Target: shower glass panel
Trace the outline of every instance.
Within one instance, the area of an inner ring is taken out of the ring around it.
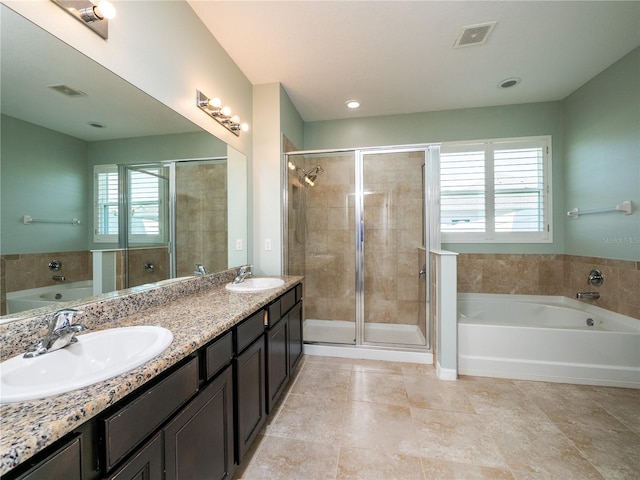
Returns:
[[[175,277],[192,275],[198,265],[203,265],[208,273],[227,269],[228,248],[227,235],[228,226],[227,211],[227,163],[226,158],[206,161],[189,161],[175,162],[175,226]]]
[[[287,203],[288,207],[287,218],[288,232],[287,271],[292,275],[303,275],[305,279],[305,301],[304,342],[311,343],[356,344],[355,307],[355,152],[340,152],[288,155]]]
[[[170,274],[170,264],[168,246],[170,225],[169,220],[169,166],[160,164],[130,166],[120,165],[119,175],[122,193],[119,219],[122,245],[125,249],[123,272],[125,272],[126,281],[125,286],[132,287],[169,278]]]
[[[362,153],[362,231],[364,238],[361,247],[362,259],[358,283],[362,286],[361,306],[363,319],[361,336],[366,344],[397,344],[413,346],[425,346],[427,337],[425,315],[426,274],[420,274],[425,261],[424,229],[424,178],[425,150],[410,151],[382,151]]]

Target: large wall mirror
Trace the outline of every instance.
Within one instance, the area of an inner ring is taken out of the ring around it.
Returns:
[[[247,240],[246,157],[129,83],[5,6],[0,4],[1,36],[1,212],[0,221],[1,287],[2,319],[20,319],[34,313],[29,307],[59,308],[65,300],[76,301],[106,292],[193,274],[201,264],[208,273],[247,263]]]

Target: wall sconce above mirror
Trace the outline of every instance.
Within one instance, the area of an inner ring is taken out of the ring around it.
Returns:
[[[210,98],[208,97],[198,90],[196,90],[196,105],[208,115],[237,136],[239,136],[239,132],[248,130],[248,124],[244,123],[240,124],[240,118],[236,115],[231,116],[231,109],[227,106],[223,106],[221,101],[218,97]]]
[[[115,7],[107,0],[100,0],[97,4],[87,0],[51,0],[79,21],[85,25],[106,40],[108,37],[108,20],[113,19],[116,15]]]

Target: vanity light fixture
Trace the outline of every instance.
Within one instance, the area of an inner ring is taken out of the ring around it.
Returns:
[[[208,97],[198,90],[196,90],[196,105],[200,109],[234,134],[234,135],[239,136],[239,131],[248,131],[248,124],[240,122],[240,118],[236,115],[232,116],[230,107],[222,105],[222,101],[218,97],[210,98]]]
[[[116,10],[112,3],[107,0],[101,0],[97,3],[87,0],[51,0],[53,2],[86,26],[106,40],[108,37],[108,20],[116,17]]]

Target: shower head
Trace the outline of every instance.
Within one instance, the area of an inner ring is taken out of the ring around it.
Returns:
[[[315,181],[318,175],[325,171],[318,165],[314,167],[309,171],[302,169],[302,173],[300,179],[301,183],[305,183],[311,186],[315,186]]]

